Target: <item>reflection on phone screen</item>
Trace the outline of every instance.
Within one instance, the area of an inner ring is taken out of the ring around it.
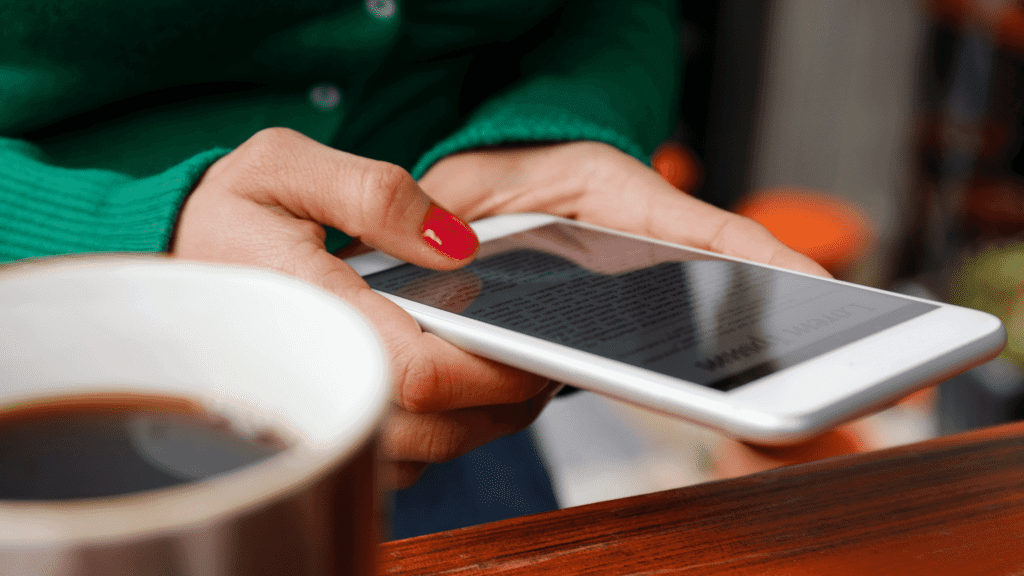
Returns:
[[[723,391],[731,390],[764,376],[838,348],[937,308],[932,305],[892,295],[721,259],[677,248],[561,223],[554,223],[482,243],[477,260],[457,271],[438,272],[406,264],[367,276],[366,281],[375,289],[501,327]]]

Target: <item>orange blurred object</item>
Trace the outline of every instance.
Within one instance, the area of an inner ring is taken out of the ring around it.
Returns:
[[[688,192],[693,192],[700,183],[701,175],[700,164],[694,153],[688,148],[676,142],[666,141],[658,147],[651,158],[653,168],[667,181],[678,189]]]
[[[994,2],[987,0],[926,0],[925,5],[936,17],[963,27],[971,27],[983,30],[992,36],[1002,48],[1017,53],[1024,52],[1024,9],[1016,2]]]
[[[873,236],[868,218],[860,208],[853,204],[821,193],[788,189],[774,189],[764,191],[746,198],[736,207],[735,212],[751,218],[764,226],[781,241],[791,248],[811,258],[834,274],[840,273],[864,255],[870,247]]]
[[[785,447],[765,447],[748,445],[731,439],[723,439],[715,451],[715,474],[718,479],[730,478],[765,471],[784,466],[809,462],[831,457],[862,452],[874,449],[878,443],[873,430],[865,422],[855,422],[827,432],[804,443]]]
[[[932,386],[918,391],[906,397],[898,403],[902,405],[917,406],[930,409],[935,409],[938,401],[938,390],[936,386]]]

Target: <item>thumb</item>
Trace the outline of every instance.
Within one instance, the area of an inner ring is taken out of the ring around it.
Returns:
[[[376,248],[403,260],[434,269],[453,269],[463,264],[475,254],[479,244],[476,234],[466,223],[432,201],[406,171],[394,164],[367,159],[325,146],[296,132],[285,129],[271,129],[260,132],[222,160],[233,160],[224,166],[215,165],[219,172],[207,175],[215,178],[228,172],[246,179],[245,185],[233,187],[256,202],[285,211],[297,217],[334,227]]]

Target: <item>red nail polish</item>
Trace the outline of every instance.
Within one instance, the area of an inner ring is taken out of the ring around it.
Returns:
[[[446,256],[459,260],[469,257],[476,251],[479,242],[475,234],[467,224],[445,210],[437,206],[431,206],[427,213],[422,226],[422,232],[424,241],[437,251]]]

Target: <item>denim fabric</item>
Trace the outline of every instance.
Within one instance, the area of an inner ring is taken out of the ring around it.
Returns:
[[[391,538],[400,539],[559,509],[548,475],[527,430],[497,440],[450,462],[429,467],[416,485],[393,494],[391,525]]]

